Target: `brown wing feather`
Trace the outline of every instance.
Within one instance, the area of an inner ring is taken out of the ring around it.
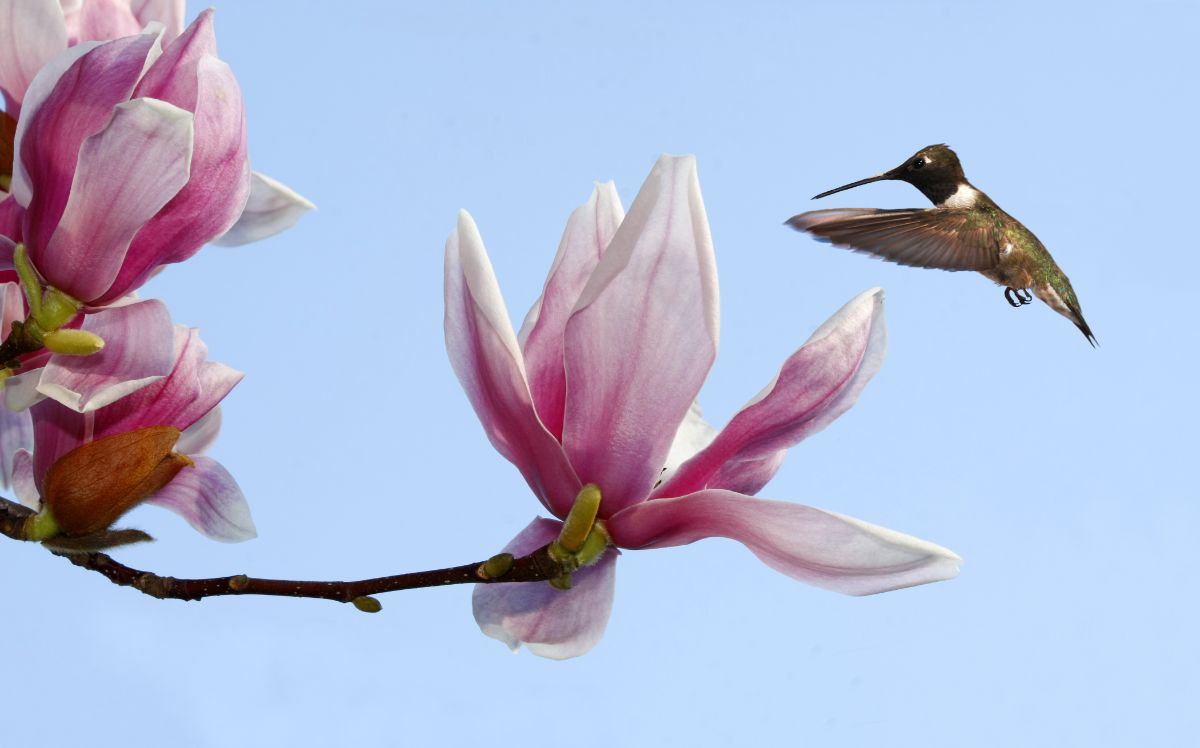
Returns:
[[[811,211],[792,217],[786,223],[799,231],[808,232],[818,239],[866,253],[903,265],[951,270],[987,270],[996,266],[1000,253],[999,239],[994,229],[973,219],[968,209],[933,208],[928,209],[879,210],[875,209],[838,209]]]

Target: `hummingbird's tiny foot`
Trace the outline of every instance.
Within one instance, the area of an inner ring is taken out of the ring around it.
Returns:
[[[1015,308],[1031,303],[1033,296],[1028,290],[1018,289],[1011,287],[1007,287],[1004,295],[1009,304]]]

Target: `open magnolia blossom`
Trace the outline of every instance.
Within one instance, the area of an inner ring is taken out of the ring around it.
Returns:
[[[163,506],[183,516],[193,527],[210,538],[228,542],[245,540],[256,536],[246,499],[232,476],[217,461],[201,455],[216,438],[219,428],[219,403],[242,378],[242,373],[207,359],[207,349],[196,331],[177,324],[173,329],[173,351],[168,375],[105,407],[82,414],[47,398],[31,408],[34,451],[17,450],[13,483],[20,502],[46,513],[46,500],[60,499],[53,524],[66,535],[101,530],[126,511],[143,502]],[[124,475],[137,467],[116,468],[129,465],[129,439],[121,443],[121,437],[148,433],[159,442],[157,457],[172,468],[164,474]],[[90,461],[77,459],[83,449],[107,441],[121,447]],[[48,484],[64,472],[56,469],[73,460],[80,465],[75,475],[58,480],[59,485],[73,481],[78,484],[56,492]],[[82,495],[91,503],[80,504]]]
[[[83,43],[112,40],[141,33],[149,24],[156,23],[162,28],[161,47],[168,48],[183,31],[185,0],[27,0],[0,0],[0,91],[4,97],[7,114],[14,119],[19,116],[33,80],[39,72],[67,49]],[[313,208],[312,203],[286,186],[264,175],[255,173],[250,183],[249,199],[237,220],[219,239],[220,244],[239,245],[268,237],[293,226],[302,214]],[[0,127],[0,153],[2,157],[4,133]],[[6,167],[0,157],[0,174]]]
[[[718,291],[713,249],[692,157],[661,158],[625,216],[612,184],[598,186],[588,203],[572,214],[541,297],[515,335],[476,225],[465,211],[447,244],[445,262],[445,333],[450,360],[493,446],[519,469],[536,496],[556,519],[536,518],[504,550],[523,556],[556,539],[581,487],[593,483],[601,493],[597,524],[606,530],[612,546],[593,564],[574,573],[569,591],[538,583],[477,585],[472,602],[482,632],[516,648],[523,642],[536,654],[560,659],[585,653],[601,638],[611,610],[617,550],[678,546],[711,536],[739,540],[769,566],[798,580],[853,595],[869,594],[950,578],[957,574],[960,558],[942,547],[845,516],[797,504],[752,498],[779,469],[786,449],[825,426],[851,406],[881,364],[886,346],[882,290],[871,290],[850,301],[785,362],[775,379],[716,434],[692,406],[718,350]]]
[[[25,94],[15,136],[12,195],[22,209],[19,240],[44,283],[89,306],[105,306],[133,292],[162,265],[184,261],[231,226],[246,205],[249,183],[244,114],[239,88],[228,66],[217,58],[210,10],[204,13],[164,51],[159,50],[160,28],[154,23],[147,31],[106,42],[84,42],[55,57],[37,73]]]

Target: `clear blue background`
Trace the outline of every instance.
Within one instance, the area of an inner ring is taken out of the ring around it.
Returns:
[[[517,321],[538,294],[567,216],[598,180],[615,179],[627,206],[660,152],[696,153],[721,273],[722,349],[701,398],[712,421],[723,424],[817,325],[863,288],[885,286],[891,353],[856,408],[795,451],[763,495],[820,505],[944,544],[966,559],[958,580],[873,597],[851,598],[803,586],[771,571],[731,541],[623,555],[606,638],[585,658],[560,663],[513,653],[476,631],[466,587],[391,594],[373,617],[330,602],[229,598],[187,603],[143,598],[32,547],[3,542],[5,651],[0,677],[5,745],[576,745],[1067,746],[1184,745],[1199,732],[1195,454],[1196,74],[1194,3],[498,3],[494,4],[222,2],[216,14],[221,50],[244,86],[254,166],[294,186],[320,206],[292,231],[256,246],[207,249],[145,289],[167,301],[180,321],[201,327],[214,357],[248,373],[225,407],[225,431],[215,451],[250,496],[261,538],[236,547],[209,543],[162,510],[140,509],[128,519],[160,540],[117,557],[164,574],[354,578],[468,562],[496,551],[540,509],[514,468],[493,452],[448,366],[442,336],[442,248],[461,206],[475,215]],[[789,215],[815,207],[923,205],[911,186],[885,182],[810,204],[809,195],[893,167],[920,146],[951,143],[973,181],[1038,234],[1069,274],[1102,347],[1093,351],[1074,327],[1039,303],[1014,311],[982,277],[900,268],[816,243],[781,226]]]

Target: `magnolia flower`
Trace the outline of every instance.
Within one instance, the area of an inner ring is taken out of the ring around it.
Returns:
[[[196,331],[177,324],[174,329],[173,354],[169,375],[103,408],[82,414],[49,399],[31,407],[35,447],[32,454],[23,450],[17,453],[14,482],[18,499],[35,510],[44,502],[65,495],[64,506],[54,508],[67,535],[73,528],[66,521],[69,511],[72,523],[86,525],[99,515],[104,526],[141,501],[167,508],[183,516],[195,529],[214,539],[231,542],[254,538],[255,530],[244,495],[231,475],[217,461],[201,455],[215,439],[219,426],[218,402],[240,381],[242,373],[207,359],[207,349]],[[109,467],[120,491],[114,493],[112,483],[105,486],[107,493],[96,498],[94,485],[110,477],[104,474],[105,461],[87,463],[76,458],[88,447],[125,436],[121,450],[109,450],[107,462],[128,461],[128,440],[148,433],[161,443],[160,454],[173,469],[165,475],[124,475],[137,467],[119,471]],[[77,476],[63,474],[62,466],[73,460],[88,469]],[[89,489],[91,504],[81,505],[79,495]],[[47,486],[55,478],[58,486]]]
[[[34,77],[68,48],[91,41],[105,41],[138,34],[151,23],[161,30],[161,45],[168,49],[183,30],[184,0],[61,0],[0,0],[0,92],[4,97],[7,115],[15,118],[20,114]],[[282,184],[264,175],[254,173],[246,209],[219,242],[228,245],[242,244],[271,236],[292,226],[304,212],[313,208],[312,203]],[[4,162],[5,142],[4,127],[0,127],[0,176],[8,173]],[[0,207],[0,233],[4,233],[3,211]],[[200,16],[209,25],[210,10]],[[4,116],[0,114],[0,125],[4,125]],[[209,51],[215,56],[215,47]]]
[[[25,210],[21,231],[29,256],[46,283],[84,303],[100,307],[136,290],[161,265],[183,261],[229,228],[245,206],[249,183],[244,116],[238,85],[227,65],[216,58],[210,11],[205,13],[155,60],[159,34],[151,31],[106,42],[76,45],[41,69],[26,93],[16,133],[12,195]]]
[[[589,202],[572,215],[543,291],[518,335],[514,333],[481,238],[471,217],[464,211],[445,251],[446,345],[453,366],[494,447],[519,469],[552,519],[536,518],[504,550],[520,556],[553,541],[583,484],[594,484],[602,493],[598,517],[617,549],[673,547],[716,535],[738,540],[770,567],[804,582],[850,594],[868,594],[955,577],[960,558],[937,545],[841,515],[796,504],[752,498],[778,470],[786,449],[826,425],[851,406],[881,364],[885,346],[881,290],[868,291],[847,304],[786,361],[776,378],[715,436],[692,406],[716,354],[718,331],[717,279],[710,236],[692,157],[660,159],[625,217],[612,184],[598,186]],[[601,637],[611,609],[617,551],[611,547],[595,564],[576,572],[568,592],[540,583],[478,584],[473,597],[474,616],[484,633],[516,648],[523,642],[536,654],[561,659],[586,653]]]

